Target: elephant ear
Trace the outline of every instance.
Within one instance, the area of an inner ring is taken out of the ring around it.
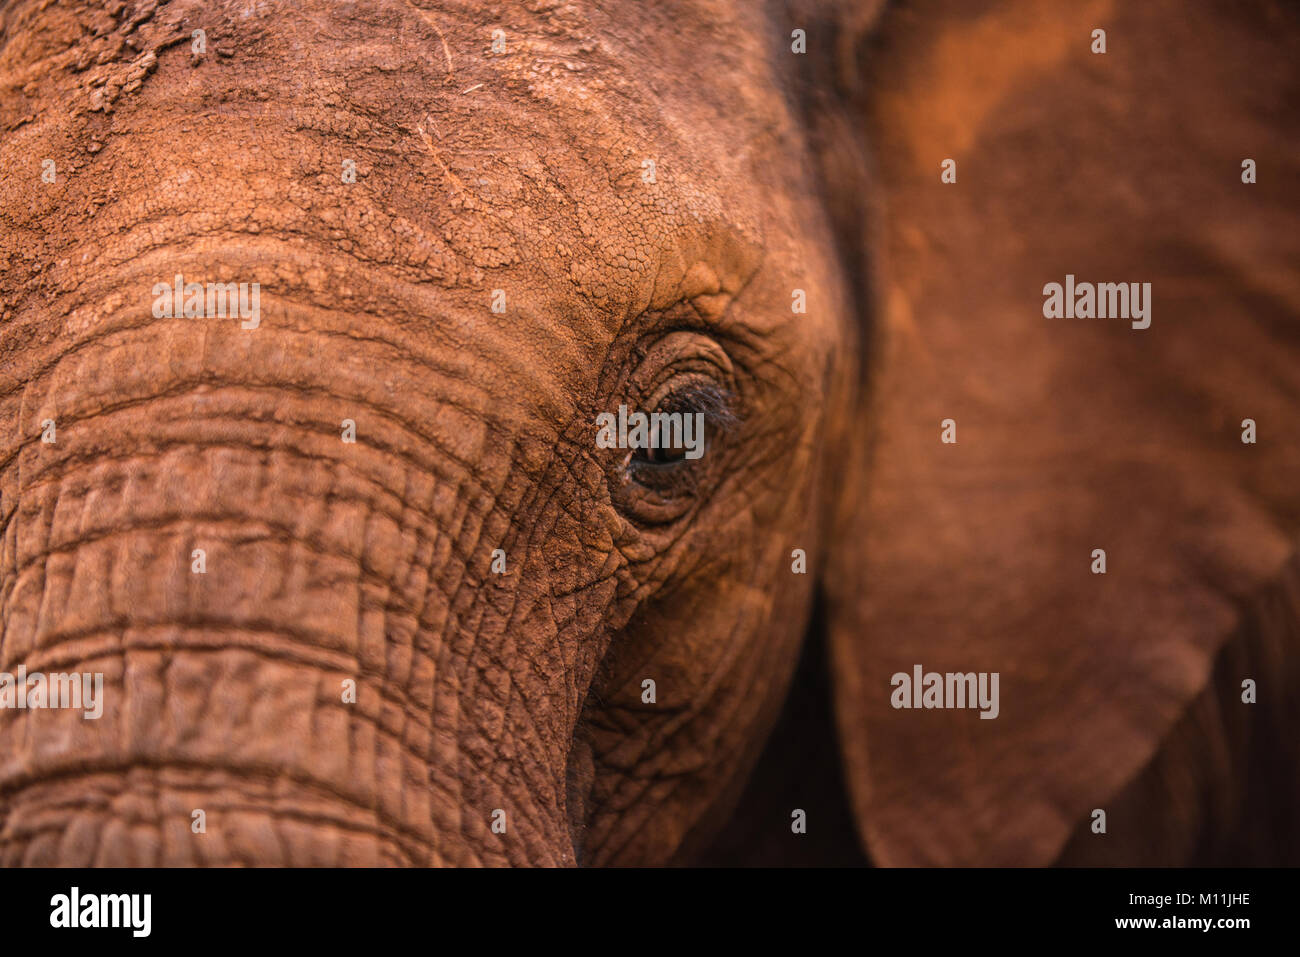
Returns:
[[[1247,854],[1243,829],[1272,820],[1271,853],[1295,863],[1300,725],[1300,580],[1295,557],[1300,521],[1300,158],[1293,51],[1300,36],[1295,13],[1264,4],[1211,7],[1189,20],[1175,3],[996,4],[979,13],[969,3],[931,0],[888,12],[856,50],[863,91],[858,124],[875,159],[872,208],[864,212],[856,182],[837,197],[837,160],[825,162],[831,202],[873,217],[878,229],[868,321],[871,362],[824,573],[836,716],[855,817],[868,853],[881,865],[1038,865],[1065,859],[1098,863],[1174,863]],[[1148,329],[1123,319],[1044,318],[1045,286],[1069,275],[1079,282],[1150,283]],[[999,674],[997,718],[981,718],[979,708],[896,708],[894,677],[920,665],[924,672]],[[955,182],[942,182],[943,161],[954,160]],[[1252,160],[1258,182],[1244,182],[1244,160]],[[1097,29],[1105,29],[1105,53],[1093,52]]]

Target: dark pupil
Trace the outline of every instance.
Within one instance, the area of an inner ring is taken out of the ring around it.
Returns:
[[[662,447],[645,449],[646,457],[649,461],[657,463],[668,463],[683,460],[685,453],[685,447],[678,445],[671,447]],[[665,437],[664,441],[675,441],[675,437]]]
[[[657,434],[651,432],[651,447],[635,449],[634,457],[654,464],[669,464],[685,460],[686,449],[681,430],[666,423]],[[658,410],[680,413],[684,424],[685,416],[692,414],[692,409],[678,407]]]

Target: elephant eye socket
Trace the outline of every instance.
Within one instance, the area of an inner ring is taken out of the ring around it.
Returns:
[[[646,442],[631,442],[616,473],[614,498],[621,508],[639,521],[653,525],[676,521],[701,499],[710,482],[718,477],[721,458],[717,455],[727,434],[739,423],[733,394],[714,380],[694,376],[690,381],[675,384],[659,393],[664,397],[646,405],[654,411],[644,415]]]
[[[743,382],[725,349],[713,338],[688,329],[676,329],[661,334],[656,340],[640,340],[632,347],[633,357],[621,357],[620,379],[608,387],[606,411],[597,412],[595,443],[606,472],[612,502],[620,512],[640,526],[661,526],[676,522],[702,504],[720,480],[731,449],[739,446]]]

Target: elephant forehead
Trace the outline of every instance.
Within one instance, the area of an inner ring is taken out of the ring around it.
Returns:
[[[798,272],[809,215],[790,201],[799,177],[796,133],[752,28],[729,31],[726,11],[693,6],[666,12],[590,9],[533,13],[512,9],[491,22],[469,6],[404,2],[344,5],[310,1],[287,8],[254,2],[199,4],[179,0],[141,22],[106,13],[68,49],[36,44],[14,52],[22,93],[11,103],[26,114],[2,155],[56,155],[61,188],[37,194],[22,228],[55,266],[44,281],[71,289],[152,255],[158,265],[178,250],[212,254],[210,279],[222,279],[219,251],[243,251],[269,294],[304,290],[315,297],[367,293],[384,283],[419,292],[387,303],[394,310],[428,308],[435,289],[439,312],[483,313],[505,298],[505,315],[558,314],[575,342],[607,342],[632,315],[686,298],[707,297],[706,312],[718,313],[764,263],[772,272]],[[48,32],[75,35],[76,8],[11,13],[45,19]],[[710,83],[697,81],[700,55],[710,56]]]
[[[596,371],[609,343],[637,313],[692,298],[707,318],[717,318],[764,265],[764,308],[744,310],[739,321],[752,328],[790,324],[790,289],[833,287],[808,235],[821,218],[809,210],[796,132],[750,27],[730,32],[723,13],[619,11],[620,23],[595,5],[585,25],[564,12],[505,11],[497,22],[455,5],[395,2],[343,6],[311,0],[288,7],[246,2],[209,5],[180,1],[139,22],[104,14],[91,31],[74,31],[75,8],[13,9],[77,38],[70,49],[36,44],[6,54],[24,58],[10,105],[28,114],[0,149],[0,157],[55,155],[60,173],[57,190],[34,191],[11,238],[42,262],[42,291],[57,308],[18,300],[17,312],[51,332],[95,335],[118,317],[149,308],[152,286],[182,273],[188,282],[260,282],[264,316],[257,336],[325,321],[342,335],[370,336],[382,325],[422,339],[423,348],[494,353],[502,398],[525,395],[556,408]],[[697,82],[700,55],[710,56],[710,83]],[[513,370],[546,380],[526,389]],[[493,53],[496,29],[504,31],[505,53]]]
[[[489,24],[454,7],[435,5],[427,9],[398,4],[370,14],[396,17],[401,30],[368,32],[360,53],[315,50],[313,65],[337,99],[331,115],[322,111],[315,87],[305,92],[295,118],[319,116],[318,132],[327,136],[340,127],[337,114],[366,118],[369,135],[386,147],[358,174],[374,190],[373,205],[399,211],[448,268],[439,279],[446,284],[479,286],[486,272],[512,269],[551,288],[563,285],[615,316],[672,301],[683,278],[702,260],[713,270],[721,292],[738,289],[752,273],[763,241],[765,210],[754,164],[770,151],[774,96],[759,97],[754,81],[720,71],[705,91],[678,78],[688,76],[679,34],[651,24],[642,32],[615,23],[596,6],[553,10],[544,15],[511,9]]]

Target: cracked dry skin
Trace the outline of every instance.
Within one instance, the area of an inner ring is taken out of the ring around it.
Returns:
[[[0,708],[0,864],[664,864],[729,853],[768,863],[865,851],[879,865],[1294,863],[1300,860],[1300,417],[1300,131],[1295,110],[1298,11],[1274,0],[1205,0],[1191,18],[1180,0],[1059,4],[1031,0],[544,2],[492,7],[439,0],[0,3],[0,672],[103,672],[103,714]],[[707,454],[690,462],[648,462],[596,444],[596,415],[628,408],[690,409],[709,410]],[[1151,283],[1151,326],[1044,319],[1042,287],[1065,277]],[[1000,714],[893,708],[891,675],[925,670],[1000,673]],[[154,286],[180,274],[192,283],[259,283],[261,319],[154,317]],[[791,25],[807,28],[807,55],[791,54]],[[808,834],[791,834],[791,808],[807,810]],[[1110,32],[1105,56],[1089,51],[1098,24]],[[1107,574],[1089,573],[1092,549],[1107,550]],[[1260,441],[1243,445],[1237,423],[1250,416]],[[1258,161],[1258,183],[1240,181],[1242,157]]]
[[[810,602],[807,578],[787,583],[790,542],[816,552],[825,399],[847,394],[841,353],[851,341],[800,134],[754,31],[725,6],[616,16],[597,6],[479,13],[476,4],[10,3],[3,8],[3,166],[12,174],[21,155],[55,158],[57,182],[6,175],[1,373],[4,635],[0,670],[103,672],[105,713],[0,710],[0,864],[537,864],[665,862],[744,774],[785,692]],[[632,380],[710,354],[703,337],[723,342],[747,432],[697,471],[684,517],[648,523],[629,514],[647,505],[594,443],[593,417],[653,383]],[[152,286],[179,273],[189,282],[259,282],[262,321],[253,331],[228,318],[154,318]],[[814,289],[819,308],[791,316],[792,288]],[[641,705],[643,678],[658,681],[658,706]],[[700,86],[696,58],[708,48],[712,81]],[[488,571],[495,548],[507,553],[506,575]],[[505,30],[507,55],[490,52],[494,28]],[[193,549],[206,550],[206,574],[191,573]],[[44,419],[57,421],[56,443],[39,441]],[[356,421],[357,443],[341,442],[342,420]],[[191,833],[193,810],[206,812],[206,834]],[[356,704],[341,701],[344,680],[356,679]],[[206,53],[192,52],[193,29],[205,29]],[[495,810],[505,810],[506,834],[490,830]]]

